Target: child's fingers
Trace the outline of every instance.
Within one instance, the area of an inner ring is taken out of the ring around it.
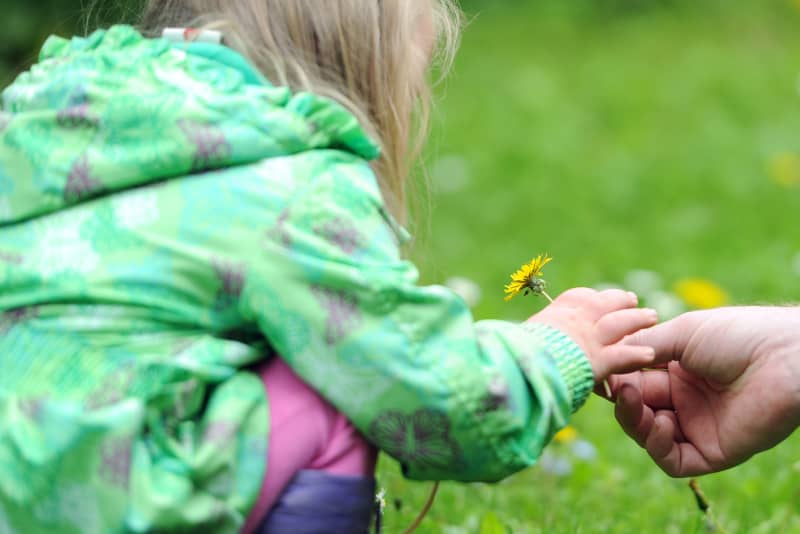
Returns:
[[[644,328],[647,328],[656,324],[658,320],[658,316],[656,310],[648,309],[629,308],[612,312],[605,315],[600,318],[595,325],[598,341],[605,345],[616,343],[626,336]]]
[[[630,292],[618,289],[610,289],[596,293],[588,304],[582,306],[591,310],[594,315],[593,319],[597,320],[605,315],[617,311],[636,307],[638,303],[638,298],[635,293]]]
[[[618,344],[603,348],[599,353],[598,378],[604,378],[609,375],[629,373],[643,368],[652,364],[655,358],[655,352],[651,347],[637,346],[631,346]]]
[[[559,295],[556,301],[557,303],[582,308],[590,312],[592,320],[596,320],[606,314],[616,310],[635,307],[638,302],[637,296],[633,293],[618,289],[605,290],[600,292],[587,288],[573,288]]]
[[[554,301],[556,303],[577,307],[579,307],[592,300],[598,292],[592,289],[583,287],[578,287],[569,289],[558,295]]]

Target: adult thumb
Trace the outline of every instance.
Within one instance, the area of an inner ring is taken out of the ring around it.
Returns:
[[[692,336],[703,320],[703,311],[695,311],[682,314],[670,320],[647,329],[641,330],[625,338],[624,342],[628,345],[640,345],[653,347],[656,355],[656,364],[665,363],[672,360],[680,360]]]

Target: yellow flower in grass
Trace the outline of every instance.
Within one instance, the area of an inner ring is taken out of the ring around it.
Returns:
[[[773,181],[779,185],[785,187],[793,187],[800,186],[800,155],[790,152],[779,152],[771,157],[767,164],[769,173]],[[797,0],[799,4],[800,0]]]
[[[678,281],[675,285],[674,289],[676,294],[689,306],[702,309],[718,307],[724,305],[728,302],[729,298],[725,291],[711,281],[699,278],[688,278]]]
[[[552,260],[547,254],[542,255],[540,254],[511,275],[511,282],[505,286],[504,290],[506,302],[522,292],[526,295],[530,292],[537,294],[543,294],[546,286],[545,281],[541,278],[543,266]]]
[[[553,440],[558,443],[567,444],[574,442],[578,437],[578,433],[576,429],[569,425],[563,428],[555,434]]]

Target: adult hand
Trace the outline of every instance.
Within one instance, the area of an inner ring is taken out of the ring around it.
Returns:
[[[772,447],[787,437],[800,423],[800,308],[760,307],[740,307],[691,312],[631,336],[628,341],[635,346],[648,345],[654,347],[659,362],[667,362],[665,369],[637,372],[612,378],[612,387],[616,401],[616,416],[623,429],[640,444],[667,474],[677,477],[690,476],[719,471],[739,464],[756,453]]]

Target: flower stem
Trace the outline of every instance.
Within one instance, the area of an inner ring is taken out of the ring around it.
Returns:
[[[546,291],[542,289],[541,292],[542,295],[551,303],[553,303],[553,299],[550,296]]]
[[[697,479],[690,479],[689,486],[695,497],[698,508],[704,515],[705,517],[707,529],[711,532],[722,534],[727,534],[712,511],[710,503],[700,488]]]

